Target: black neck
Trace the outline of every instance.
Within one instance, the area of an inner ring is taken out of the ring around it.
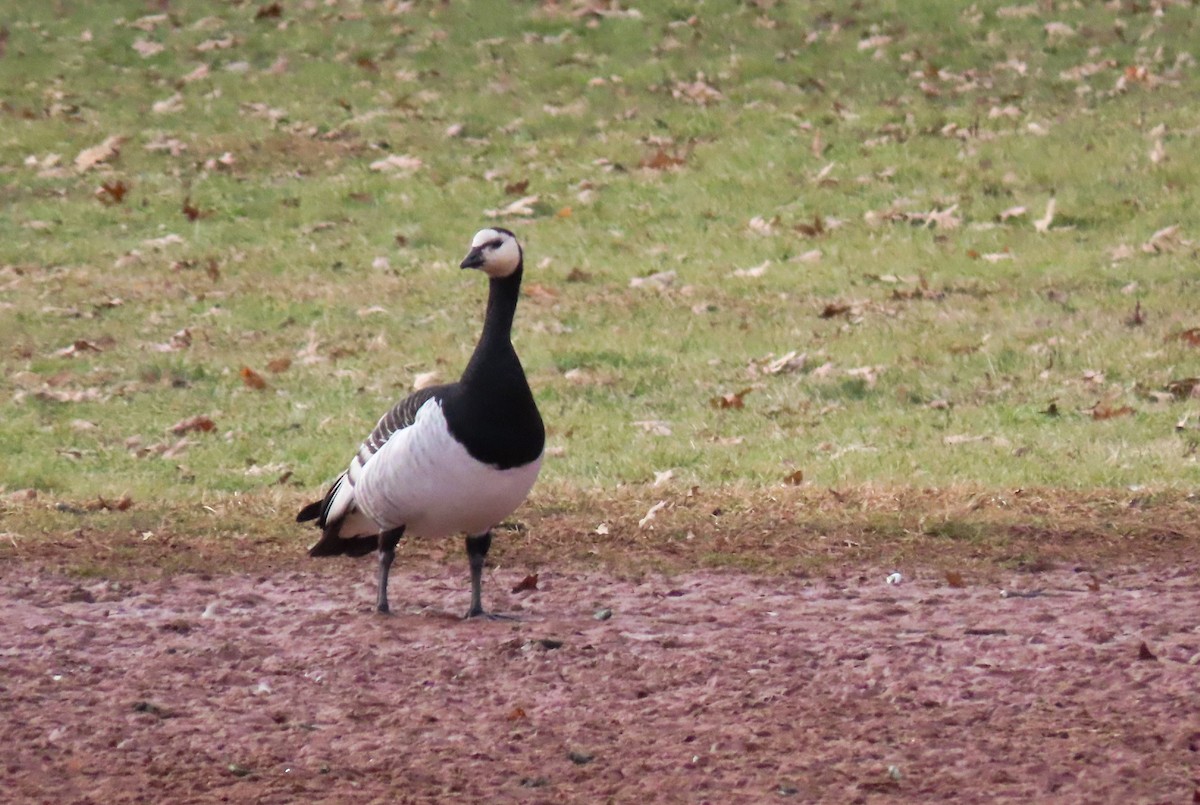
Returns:
[[[489,294],[482,333],[475,350],[462,376],[462,383],[467,384],[489,377],[494,377],[498,371],[503,375],[507,363],[516,361],[516,355],[511,343],[511,330],[519,296],[523,267],[519,264],[517,269],[506,277],[489,279]]]

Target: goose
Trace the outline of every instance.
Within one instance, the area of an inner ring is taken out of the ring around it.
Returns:
[[[480,270],[489,277],[489,292],[482,334],[458,382],[422,388],[397,403],[383,416],[323,498],[301,509],[297,522],[316,521],[322,536],[309,550],[309,556],[361,556],[378,551],[376,611],[389,613],[388,580],[397,544],[402,537],[435,538],[464,534],[470,572],[471,600],[465,618],[494,617],[482,607],[482,572],[492,540],[492,529],[523,503],[539,474],[545,438],[544,425],[510,336],[523,272],[523,249],[512,231],[496,227],[479,230],[459,267]]]

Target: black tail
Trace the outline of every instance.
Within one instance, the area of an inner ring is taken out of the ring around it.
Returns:
[[[319,519],[322,513],[326,501],[323,499],[309,504],[302,509],[296,516],[296,522],[305,522]]]
[[[297,522],[315,521],[322,532],[321,539],[309,549],[309,556],[316,557],[346,555],[354,557],[365,555],[377,550],[379,528],[353,504],[333,521],[326,520],[331,504],[346,476],[343,474],[331,487],[324,498],[309,504],[302,508],[295,518]]]
[[[378,536],[361,536],[346,538],[337,536],[334,530],[327,529],[323,534],[321,539],[309,549],[309,556],[314,557],[322,557],[344,555],[355,557],[363,556],[374,552],[378,547],[379,541]]]

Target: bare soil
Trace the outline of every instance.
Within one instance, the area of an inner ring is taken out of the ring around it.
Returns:
[[[468,603],[466,559],[449,550],[442,562],[423,555],[395,568],[391,618],[371,613],[373,563],[368,559],[301,563],[261,558],[211,574],[182,571],[87,578],[43,558],[8,556],[0,566],[0,789],[8,802],[583,802],[1187,802],[1200,795],[1200,609],[1195,560],[1026,572],[998,567],[985,582],[917,570],[889,585],[890,566],[764,574],[692,567],[660,575],[577,562],[541,567],[536,591],[510,592],[528,573],[522,563],[491,569],[485,580],[485,603],[519,621],[457,620]]]

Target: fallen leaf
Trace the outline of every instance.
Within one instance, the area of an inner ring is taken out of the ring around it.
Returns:
[[[531,217],[535,215],[534,205],[541,199],[538,195],[529,195],[516,200],[502,208],[484,211],[484,216],[490,218],[513,217]]]
[[[1150,650],[1146,642],[1142,641],[1139,647],[1137,660],[1142,661],[1153,661],[1157,660],[1157,656]]]
[[[640,529],[645,529],[650,522],[656,517],[657,513],[663,509],[667,504],[666,500],[661,500],[654,504],[653,504],[644,517],[640,519],[638,525]]]
[[[749,387],[736,392],[728,393],[714,397],[710,399],[710,405],[715,408],[720,409],[744,409],[744,397],[754,389]]]
[[[143,241],[144,246],[155,249],[163,249],[169,246],[176,245],[180,245],[185,242],[183,238],[176,234],[172,233],[161,237],[149,239]]]
[[[960,572],[951,570],[952,571],[946,571],[945,576],[948,585],[953,588],[965,588],[967,585],[963,576]]]
[[[142,58],[149,58],[165,50],[165,46],[160,43],[151,41],[144,38],[139,38],[133,42],[132,47]]]
[[[1002,223],[1016,217],[1020,217],[1026,215],[1027,211],[1026,207],[1022,206],[1014,206],[1002,211],[998,216],[998,220]]]
[[[660,420],[643,420],[641,421],[633,421],[633,425],[639,427],[647,433],[658,436],[668,436],[672,435],[672,430],[667,422]]]
[[[369,169],[376,172],[395,173],[404,173],[409,174],[421,168],[423,164],[422,160],[416,157],[408,155],[393,155],[370,163]]]
[[[796,486],[802,485],[804,478],[804,474],[803,470],[797,470],[785,476],[783,480],[785,484]]]
[[[191,432],[210,432],[216,429],[215,423],[209,416],[203,415],[197,415],[177,422],[168,429],[175,435],[182,435]]]
[[[1200,327],[1185,330],[1170,338],[1182,341],[1189,346],[1200,347]]]
[[[504,192],[507,195],[519,196],[523,195],[528,188],[530,183],[530,179],[525,179],[505,185]]]
[[[255,390],[263,390],[267,388],[267,383],[263,377],[249,367],[242,367],[239,374],[245,386]]]
[[[524,293],[528,298],[544,301],[552,301],[558,299],[558,294],[555,290],[540,283],[529,283],[524,288]]]
[[[182,76],[180,80],[185,83],[190,83],[207,78],[210,74],[210,69],[207,64],[201,64],[190,72]]]
[[[440,374],[435,370],[419,373],[413,377],[413,392],[436,385],[440,380]]]
[[[826,227],[820,215],[814,214],[813,218],[811,223],[801,223],[794,225],[793,229],[806,237],[813,238],[826,234]]]
[[[1162,139],[1157,139],[1149,153],[1149,158],[1153,164],[1160,164],[1168,159],[1165,149]]]
[[[1142,246],[1142,251],[1149,254],[1175,253],[1186,247],[1192,245],[1187,241],[1183,240],[1180,234],[1180,229],[1178,225],[1172,225],[1159,230],[1152,235]]]
[[[195,47],[196,51],[202,53],[233,48],[235,42],[234,38],[231,34],[219,39],[212,39],[202,42]]]
[[[770,265],[770,259],[756,266],[749,268],[737,269],[732,272],[732,276],[742,278],[757,278],[763,276],[766,272]]]
[[[1128,326],[1141,326],[1145,324],[1146,318],[1142,311],[1139,301],[1135,302],[1135,308],[1133,312],[1129,317],[1125,319],[1125,324]]]
[[[848,304],[839,302],[825,304],[826,305],[820,314],[820,318],[827,319],[836,317],[851,312],[852,306]]]
[[[115,135],[107,138],[100,144],[83,150],[75,157],[74,164],[78,171],[83,172],[91,169],[100,164],[108,162],[119,156],[122,145],[125,141],[125,137]]]
[[[526,711],[519,706],[510,711],[507,716],[507,720],[514,721],[525,720],[527,717]]]
[[[672,89],[672,96],[677,99],[686,100],[701,106],[713,105],[723,99],[722,93],[707,83],[703,74],[699,74],[694,82],[677,82]]]
[[[80,354],[88,352],[102,352],[103,348],[96,343],[85,339],[76,339],[73,343],[61,349],[55,351],[54,355],[58,357],[73,357]]]
[[[517,593],[529,591],[533,591],[538,589],[538,573],[528,575],[512,588],[512,593]]]
[[[1033,222],[1036,231],[1040,233],[1044,233],[1048,232],[1055,216],[1056,208],[1056,198],[1052,197],[1048,200],[1043,217]]]
[[[771,360],[762,367],[762,373],[769,375],[784,374],[802,370],[806,364],[807,360],[807,353],[798,354],[797,351],[793,350],[778,358]]]
[[[1092,592],[1098,592],[1101,588],[1101,583],[1097,576],[1091,573],[1089,580],[1086,585],[1088,590]]]
[[[654,471],[654,480],[652,484],[653,487],[657,487],[670,482],[674,477],[674,471],[669,469],[664,471]]]
[[[254,16],[254,20],[273,19],[281,18],[283,9],[279,2],[272,2],[257,9]]]
[[[151,111],[156,114],[169,114],[179,112],[184,109],[183,98],[182,93],[177,92],[166,98],[158,101],[152,104]]]
[[[956,214],[959,205],[955,204],[943,210],[934,210],[924,213],[912,213],[908,215],[909,221],[923,222],[926,228],[935,226],[940,230],[951,230],[956,229],[962,224],[962,218]]]
[[[117,204],[122,203],[129,189],[123,180],[117,180],[111,183],[106,181],[95,191],[95,195],[102,203],[109,204]]]
[[[639,163],[639,167],[652,170],[662,171],[681,166],[686,163],[686,155],[682,157],[668,152],[662,148],[658,148],[653,155],[643,158]]]
[[[99,496],[95,501],[90,501],[83,507],[90,511],[127,511],[133,504],[132,498],[128,494],[124,494],[116,500],[109,500]]]
[[[1135,409],[1129,406],[1114,407],[1104,403],[1099,403],[1091,409],[1091,415],[1093,420],[1104,420],[1131,415],[1135,413]]]
[[[1196,396],[1200,396],[1200,377],[1189,377],[1169,382],[1165,388],[1171,395],[1177,399],[1186,399]]]
[[[285,356],[279,358],[273,359],[267,363],[266,368],[270,373],[278,374],[283,372],[290,368],[292,362],[291,358]]]
[[[188,220],[193,222],[203,217],[207,217],[207,214],[191,203],[190,196],[185,198],[182,204],[181,210]]]
[[[660,289],[664,289],[670,286],[674,282],[677,277],[677,272],[673,270],[661,271],[645,277],[634,277],[629,280],[629,288],[650,287]]]
[[[775,227],[779,221],[778,215],[770,219],[765,219],[760,216],[754,216],[748,223],[748,228],[753,232],[761,236],[772,236],[775,232]]]
[[[1131,258],[1136,254],[1136,250],[1132,247],[1126,244],[1121,244],[1109,250],[1109,257],[1114,263]]]

